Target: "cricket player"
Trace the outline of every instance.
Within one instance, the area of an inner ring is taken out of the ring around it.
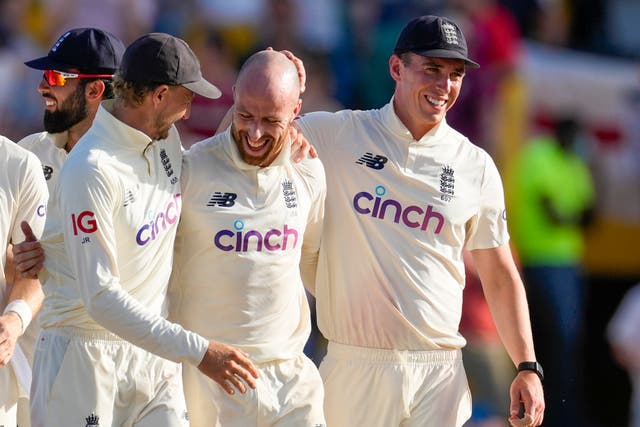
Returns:
[[[240,71],[234,90],[235,107],[230,130],[192,146],[184,155],[182,174],[182,192],[183,212],[176,238],[174,267],[170,297],[172,314],[181,325],[208,338],[237,347],[250,355],[259,372],[257,387],[246,394],[228,395],[214,382],[189,364],[183,366],[186,401],[191,422],[194,426],[244,426],[257,425],[299,426],[324,426],[322,380],[313,362],[304,355],[303,349],[310,333],[310,312],[302,280],[314,283],[322,226],[326,188],[323,166],[317,158],[295,163],[290,159],[291,145],[288,129],[301,107],[298,72],[292,62],[281,52],[261,51],[250,57]]]
[[[63,164],[69,152],[91,125],[101,100],[113,98],[112,78],[118,67],[125,48],[121,41],[111,33],[95,28],[77,28],[65,32],[54,43],[47,55],[25,62],[26,66],[42,71],[42,79],[37,89],[44,99],[44,113],[43,122],[45,131],[29,135],[17,142],[20,146],[34,153],[42,163],[42,168],[49,192],[52,192]],[[30,364],[32,364],[36,338],[40,330],[37,322],[33,321],[21,340],[23,350]],[[18,419],[21,427],[29,427],[29,399],[20,399],[18,409]]]
[[[46,254],[45,267],[49,276],[44,287],[46,295],[40,319],[42,330],[36,347],[31,395],[31,413],[33,426],[69,426],[78,424],[112,426],[187,426],[188,422],[182,389],[180,362],[194,365],[220,383],[228,393],[254,386],[257,374],[246,354],[221,343],[213,342],[166,320],[166,293],[172,262],[173,242],[182,205],[180,185],[182,150],[174,122],[188,116],[194,93],[213,98],[220,96],[220,90],[202,78],[199,61],[185,42],[167,34],[153,33],[139,38],[127,48],[114,83],[117,99],[101,103],[90,129],[83,135],[65,162],[54,190],[42,243]]]
[[[32,318],[41,306],[43,296],[39,281],[16,273],[12,286],[7,284],[5,273],[6,247],[13,242],[21,242],[27,237],[34,239],[40,236],[45,223],[48,192],[40,163],[35,155],[19,147],[12,141],[4,137],[0,137],[0,156],[2,163],[0,170],[0,243],[3,249],[0,263],[0,426],[14,427],[17,423],[17,401],[28,396],[32,373],[29,361],[22,348],[22,340],[20,336],[27,330]],[[32,225],[33,235],[26,236],[20,226],[24,220]]]
[[[444,117],[458,97],[467,68],[479,67],[468,56],[465,38],[456,23],[444,17],[424,16],[410,20],[401,33],[389,61],[389,71],[396,84],[391,102],[378,110],[306,114],[297,123],[325,163],[327,182],[326,214],[315,291],[319,329],[329,341],[328,352],[320,367],[325,387],[325,414],[328,426],[431,427],[461,427],[471,415],[471,399],[459,349],[466,344],[458,329],[461,314],[464,279],[463,249],[471,250],[490,309],[503,342],[518,371],[511,387],[511,422],[538,427],[543,419],[542,369],[535,356],[525,292],[509,248],[503,191],[499,173],[490,156],[448,125]],[[521,400],[526,408],[524,422],[517,415]]]

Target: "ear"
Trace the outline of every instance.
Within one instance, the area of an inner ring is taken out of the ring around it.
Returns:
[[[105,84],[103,80],[95,80],[85,86],[85,96],[88,102],[100,102],[105,91]]]
[[[302,104],[302,100],[299,98],[298,97],[297,103],[294,110],[294,119],[299,115],[301,108]]]
[[[390,75],[395,82],[399,81],[401,77],[400,74],[401,69],[404,65],[400,57],[396,54],[392,54],[389,60],[389,69]]]
[[[169,89],[170,89],[168,85],[160,85],[154,89],[152,93],[152,100],[155,106],[161,103],[169,94]]]

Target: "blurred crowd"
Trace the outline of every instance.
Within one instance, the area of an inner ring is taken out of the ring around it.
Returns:
[[[35,89],[43,76],[24,66],[23,61],[45,54],[52,41],[67,28],[98,27],[118,35],[127,44],[145,32],[162,31],[187,39],[200,59],[204,76],[222,90],[224,96],[217,100],[195,97],[190,118],[179,124],[185,146],[212,135],[232,102],[232,87],[240,64],[254,51],[267,47],[290,50],[304,61],[308,76],[302,111],[378,108],[388,101],[394,89],[386,65],[400,29],[410,17],[427,14],[447,15],[461,24],[469,42],[470,55],[482,65],[478,71],[467,72],[462,95],[446,121],[492,155],[504,177],[528,143],[541,134],[551,134],[560,117],[536,109],[527,90],[527,57],[535,45],[550,47],[564,53],[581,52],[633,66],[640,60],[640,2],[633,0],[199,0],[0,0],[0,78],[6,83],[0,86],[0,134],[15,140],[42,129],[42,98]],[[639,200],[640,136],[637,123],[640,110],[640,90],[616,95],[624,98],[628,117],[620,117],[620,127],[595,126],[577,110],[569,111],[582,127],[573,151],[593,175],[595,194],[590,201],[591,219],[589,227],[579,229],[584,248],[575,253],[580,270],[581,302],[569,315],[579,319],[576,360],[569,360],[584,396],[576,403],[585,420],[580,425],[599,427],[626,426],[631,385],[624,370],[612,359],[604,330],[625,293],[640,280],[640,262],[635,237],[640,237],[640,216],[631,206]],[[477,405],[470,426],[505,426],[509,382],[513,373],[484,304],[481,288],[469,265],[462,330],[469,343],[465,351],[465,362]],[[614,149],[619,152],[628,174],[612,175],[602,165]],[[316,362],[322,355],[322,341],[319,337],[307,347]],[[630,197],[613,197],[610,189],[612,180],[615,186],[636,193]],[[615,210],[625,204],[629,213],[621,219],[604,213]],[[632,76],[631,86],[640,87],[640,68]],[[560,302],[573,306],[570,296],[560,291]],[[558,350],[557,358],[569,357],[566,350]],[[579,106],[581,93],[572,93]],[[543,79],[556,80],[559,75],[547,75]],[[513,186],[506,181],[507,197]],[[601,77],[593,70],[595,82]],[[534,307],[537,311],[554,308]]]

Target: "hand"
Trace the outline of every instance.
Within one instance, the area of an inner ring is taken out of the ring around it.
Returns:
[[[13,245],[14,261],[16,272],[15,273],[27,278],[37,278],[39,271],[43,268],[44,262],[44,251],[27,222],[23,221],[21,225],[22,230],[26,237],[26,241]]]
[[[289,127],[289,134],[292,141],[292,145],[291,150],[292,154],[292,158],[295,163],[299,163],[308,157],[317,158],[317,153],[314,147],[308,141],[304,136],[298,126],[293,122]]]
[[[510,390],[510,396],[511,400],[509,421],[513,427],[531,427],[540,426],[543,420],[545,406],[543,389],[541,381],[535,372],[527,371],[523,371],[518,373],[511,385]],[[519,419],[518,415],[521,401],[524,405],[524,417]]]
[[[304,67],[303,61],[295,56],[291,51],[287,50],[278,51],[284,54],[287,58],[293,62],[297,70],[299,79],[300,90],[300,94],[304,93],[306,89],[306,71]],[[269,47],[265,50],[273,50],[273,47]]]
[[[18,339],[22,331],[22,321],[16,313],[10,312],[0,317],[0,366],[6,366],[9,362],[12,356]]]
[[[209,346],[202,361],[198,366],[199,370],[219,384],[228,394],[232,395],[236,392],[233,386],[242,393],[246,393],[245,383],[255,390],[258,371],[250,360],[247,354],[233,347],[213,341],[209,341]]]

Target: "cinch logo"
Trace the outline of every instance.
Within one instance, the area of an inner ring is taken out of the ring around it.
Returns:
[[[384,168],[384,166],[388,160],[388,158],[384,156],[378,155],[374,155],[373,153],[367,152],[354,163],[361,165],[364,164],[368,167],[373,169],[380,170]]]
[[[299,234],[297,230],[285,224],[282,230],[275,229],[271,229],[264,234],[256,230],[243,231],[245,226],[242,220],[238,219],[232,224],[235,231],[229,230],[222,230],[216,233],[214,237],[214,243],[216,247],[223,251],[249,252],[251,241],[256,242],[252,246],[259,252],[264,250],[268,251],[287,250],[288,246],[291,249],[296,248]]]
[[[234,205],[238,194],[233,193],[219,192],[214,192],[212,196],[207,205],[209,207],[215,206],[224,207],[230,207]]]
[[[37,215],[40,217],[44,217],[46,214],[46,206],[44,205],[39,205],[36,211]]]
[[[73,230],[74,235],[78,235],[79,231],[83,233],[91,233],[96,232],[98,228],[96,220],[94,219],[95,215],[92,211],[84,211],[77,215],[73,214],[71,215]]]
[[[435,220],[435,234],[439,234],[444,224],[444,216],[433,210],[433,205],[428,205],[425,209],[415,205],[403,207],[400,202],[392,199],[383,200],[382,198],[386,193],[385,187],[381,186],[377,186],[375,190],[375,195],[365,192],[360,192],[355,195],[353,199],[353,207],[359,214],[366,215],[383,220],[389,216],[393,216],[393,220],[396,224],[401,222],[409,228],[419,228],[425,232],[431,220]]]
[[[167,229],[167,227],[177,222],[179,218],[181,210],[181,194],[176,194],[171,202],[169,202],[165,209],[159,213],[150,215],[150,221],[146,224],[140,227],[136,235],[136,241],[139,246],[145,246],[150,240],[155,240],[158,235]]]

